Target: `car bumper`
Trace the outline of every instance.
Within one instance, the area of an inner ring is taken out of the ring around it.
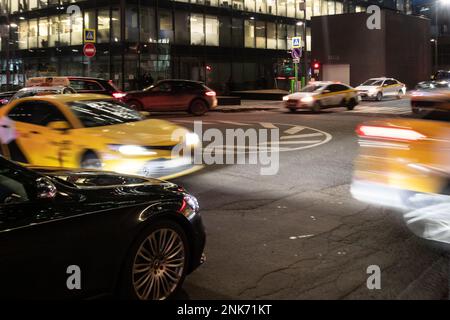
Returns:
[[[285,107],[292,110],[297,109],[309,109],[313,107],[314,102],[305,103],[298,100],[293,100],[291,101],[286,101],[285,103]]]
[[[206,255],[204,251],[206,243],[206,235],[204,226],[200,213],[196,213],[190,220],[192,230],[192,234],[193,238],[191,252],[191,260],[188,273],[194,272],[193,271],[206,261]]]

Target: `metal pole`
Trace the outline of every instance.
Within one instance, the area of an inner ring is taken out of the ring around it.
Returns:
[[[308,78],[307,69],[307,61],[308,57],[307,50],[306,29],[306,0],[304,0],[303,3],[303,39],[305,46],[304,44],[303,56],[302,73],[302,86],[306,85],[308,81],[307,76]]]
[[[436,26],[436,30],[435,49],[435,71],[438,71],[439,69],[438,58],[438,40],[440,32],[440,30],[438,20],[439,1],[440,0],[437,0],[435,4],[435,10]]]
[[[294,73],[295,81],[294,88],[294,92],[298,92],[298,63],[294,63]]]

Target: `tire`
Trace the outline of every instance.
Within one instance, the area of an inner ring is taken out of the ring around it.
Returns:
[[[294,108],[293,108],[289,108],[289,111],[292,113],[294,113],[298,110]]]
[[[353,98],[351,98],[348,102],[346,106],[347,110],[353,110],[357,104],[356,100]]]
[[[80,168],[89,169],[100,169],[102,166],[101,160],[99,158],[94,152],[90,151],[88,151],[81,157],[80,164]]]
[[[316,113],[320,112],[321,108],[320,104],[317,102],[316,101],[312,107],[311,106],[311,111],[315,113]]]
[[[193,100],[190,105],[189,110],[190,113],[196,116],[201,116],[205,114],[208,110],[208,106],[207,103],[202,100],[198,99],[194,100]]]
[[[403,91],[401,90],[400,90],[397,95],[396,97],[397,99],[401,99],[402,95],[403,95]]]
[[[143,111],[144,109],[143,104],[136,100],[130,100],[127,104],[133,109],[137,111]]]
[[[383,97],[383,93],[381,91],[377,93],[376,97],[376,101],[381,101]]]
[[[120,293],[121,297],[126,299],[141,300],[162,300],[169,299],[175,296],[181,288],[187,273],[189,262],[189,250],[188,241],[185,233],[181,227],[176,223],[170,220],[161,220],[150,225],[142,231],[130,249],[122,274]],[[161,254],[161,248],[170,245],[170,249],[164,249]],[[150,245],[151,241],[154,244],[153,249]],[[170,264],[176,265],[169,269]],[[166,263],[168,258],[171,263]],[[166,271],[170,269],[170,274]]]

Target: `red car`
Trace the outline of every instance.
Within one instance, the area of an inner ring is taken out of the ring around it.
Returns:
[[[183,80],[163,80],[158,82],[154,85],[141,91],[137,91],[127,92],[122,100],[133,108],[139,111],[186,111],[197,116],[205,114],[207,111],[217,107],[217,102],[216,93],[201,82],[197,81]]]

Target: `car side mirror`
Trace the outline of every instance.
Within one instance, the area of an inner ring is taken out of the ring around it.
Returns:
[[[57,193],[57,188],[49,179],[42,177],[37,179],[35,184],[36,190],[36,198],[39,199],[51,199],[55,198]]]
[[[55,130],[64,131],[70,129],[71,127],[69,123],[65,121],[53,121],[47,124],[48,129],[49,128]]]

